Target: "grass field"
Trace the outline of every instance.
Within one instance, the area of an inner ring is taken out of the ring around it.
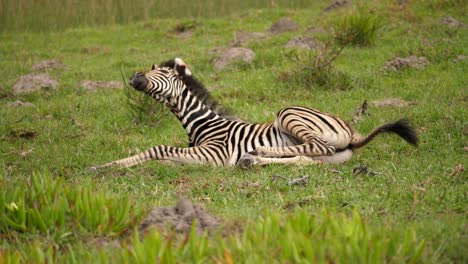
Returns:
[[[332,64],[349,80],[350,88],[343,90],[331,85],[307,87],[301,80],[285,80],[284,73],[294,71],[297,67],[284,46],[294,36],[309,36],[334,43],[331,30],[341,17],[357,12],[354,6],[323,12],[325,5],[319,2],[303,9],[278,8],[240,11],[227,16],[208,18],[154,18],[122,25],[77,26],[58,32],[28,32],[14,31],[0,33],[0,212],[0,263],[79,262],[131,262],[300,263],[321,262],[340,263],[355,262],[362,263],[395,262],[464,263],[468,262],[467,203],[468,178],[464,169],[467,165],[467,59],[456,59],[467,54],[468,33],[464,1],[433,1],[400,4],[389,1],[375,1],[364,8],[380,18],[382,25],[372,45],[348,45]],[[344,165],[299,166],[276,165],[247,169],[198,166],[170,166],[154,162],[127,169],[113,169],[94,175],[88,173],[88,167],[127,156],[156,145],[187,146],[187,135],[174,117],[167,113],[159,119],[136,120],[128,104],[125,90],[107,89],[89,91],[80,87],[80,80],[121,80],[121,72],[126,76],[177,56],[192,65],[192,74],[212,90],[213,96],[243,119],[255,122],[272,121],[280,108],[290,105],[310,106],[351,120],[355,111],[364,101],[399,98],[413,103],[407,106],[370,107],[368,114],[355,126],[363,135],[383,123],[407,116],[420,135],[420,146],[414,149],[395,136],[382,136],[355,153],[352,161]],[[168,232],[152,232],[144,237],[132,234],[149,209],[156,206],[173,206],[180,197],[187,197],[224,220],[226,229],[220,233],[179,235]],[[284,17],[291,18],[299,24],[299,30],[252,41],[245,45],[257,54],[253,64],[237,64],[219,73],[213,68],[214,48],[229,46],[236,30],[266,32],[272,23]],[[61,60],[67,67],[46,72],[59,82],[57,89],[17,95],[12,92],[12,87],[20,76],[30,73],[32,64],[51,58]],[[395,72],[382,71],[384,63],[396,56],[407,57],[411,55],[424,56],[428,63],[423,69],[410,68]],[[275,174],[293,179],[306,175],[310,176],[306,186],[289,185]],[[192,37],[180,38],[174,30],[182,25],[191,25]],[[353,168],[366,164],[376,175],[354,175]],[[440,22],[448,15],[466,24],[455,28]],[[34,106],[15,107],[10,104],[18,99]],[[309,26],[315,27],[316,31],[306,31]]]

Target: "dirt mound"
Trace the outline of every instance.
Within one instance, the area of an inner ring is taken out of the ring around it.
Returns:
[[[251,50],[246,48],[237,47],[233,47],[223,52],[219,57],[214,60],[214,65],[215,69],[219,71],[224,69],[225,68],[229,65],[235,62],[241,61],[249,64],[252,63],[255,57],[255,53]]]
[[[45,60],[35,64],[31,67],[31,70],[36,71],[45,71],[49,70],[54,69],[64,68],[65,66],[62,61],[54,59],[50,59],[52,60]]]
[[[311,37],[306,37],[308,36],[304,37],[295,37],[288,41],[288,42],[285,47],[287,48],[291,48],[310,49],[320,48],[323,47],[323,43]]]
[[[83,88],[87,90],[95,90],[99,88],[113,88],[122,89],[123,87],[123,85],[121,81],[100,81],[86,80],[82,80],[80,84],[82,88]]]
[[[213,230],[219,227],[221,221],[219,219],[208,213],[201,207],[192,203],[189,199],[181,199],[175,207],[159,207],[153,208],[139,226],[138,230],[141,234],[156,227],[161,231],[169,229],[182,233],[186,233],[190,232],[194,220],[196,220],[196,230],[198,233],[202,233],[206,230],[208,231]]]
[[[250,32],[242,31],[242,30],[235,33],[233,43],[232,41],[232,46],[237,47],[244,45],[249,42],[249,41],[262,39],[266,37],[267,35],[266,33],[260,32]]]
[[[324,12],[328,12],[339,8],[345,7],[350,5],[350,2],[346,0],[341,0],[343,1],[334,1],[329,5],[325,8],[324,7]]]
[[[461,22],[452,17],[448,16],[444,17],[440,20],[441,23],[450,27],[461,27],[465,25]]]
[[[417,57],[413,55],[411,56],[406,58],[396,57],[395,58],[391,60],[386,62],[383,68],[386,71],[398,71],[406,68],[410,68],[423,69],[428,63],[427,59],[424,57]]]
[[[29,102],[25,102],[18,100],[14,101],[16,102],[12,102],[8,104],[8,106],[13,107],[31,107],[35,105]]]
[[[20,77],[14,85],[13,88],[13,94],[30,93],[38,90],[45,89],[55,89],[58,84],[58,82],[50,77],[49,75],[45,74],[29,74]]]
[[[292,31],[296,31],[298,28],[298,24],[292,20],[287,18],[282,18],[284,19],[281,19],[275,23],[270,27],[269,32],[273,34],[279,34],[285,32]]]
[[[404,107],[408,106],[413,105],[413,102],[407,101],[397,98],[387,98],[387,99],[371,101],[371,105],[372,105],[375,107],[385,107],[389,106]]]

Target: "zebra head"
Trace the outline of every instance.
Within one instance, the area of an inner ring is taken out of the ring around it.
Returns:
[[[129,84],[137,90],[148,94],[158,101],[167,102],[181,94],[181,93],[185,86],[184,82],[181,79],[182,77],[191,76],[191,72],[186,63],[179,58],[178,57],[161,67],[155,64],[154,64],[149,72],[145,73],[141,72],[137,72],[130,80]]]

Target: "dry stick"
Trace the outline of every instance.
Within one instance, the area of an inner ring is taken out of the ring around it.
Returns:
[[[303,62],[299,57],[297,53],[293,54],[295,56],[290,58],[295,62],[301,65],[303,69],[311,69],[309,70],[315,71],[322,68],[328,67],[333,61],[337,59],[337,58],[341,53],[344,49],[346,47],[349,45],[349,42],[344,45],[341,45],[341,46],[337,52],[334,48],[334,50],[328,53],[329,54],[334,54],[329,60],[325,60],[325,62],[321,64],[310,66]],[[319,57],[324,57],[324,53],[322,53],[317,56]],[[324,50],[328,49],[328,43],[327,45],[324,49]],[[300,70],[297,71],[302,71],[302,69]]]

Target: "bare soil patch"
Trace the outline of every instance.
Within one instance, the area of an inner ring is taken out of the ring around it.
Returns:
[[[409,101],[407,101],[397,98],[387,98],[387,99],[371,101],[371,105],[378,108],[379,107],[395,106],[396,107],[404,107],[412,105],[414,105],[414,103]]]
[[[331,4],[324,8],[324,12],[328,12],[344,7],[350,6],[350,1],[346,0],[336,0],[338,1],[333,1]]]
[[[284,19],[281,19],[275,23],[270,27],[269,32],[273,34],[278,34],[286,32],[295,31],[297,30],[299,26],[298,25],[295,21],[292,20],[287,18],[282,18]]]
[[[97,46],[93,46],[89,47],[86,47],[82,48],[80,52],[84,54],[109,54],[111,51],[111,49],[107,47]]]
[[[448,16],[444,17],[440,20],[441,23],[450,27],[461,27],[465,25],[461,22],[452,17]]]
[[[303,37],[297,36],[299,37],[295,37],[288,41],[288,42],[285,47],[288,48],[296,48],[312,50],[311,49],[321,48],[324,46],[323,43],[311,37],[307,36]]]
[[[235,32],[234,37],[232,44],[233,47],[239,47],[244,45],[251,41],[256,40],[263,39],[267,37],[267,34],[262,32],[250,32],[242,31],[243,30]]]
[[[423,69],[428,63],[427,59],[424,57],[418,57],[413,55],[405,58],[397,57],[385,63],[383,69],[386,71],[398,71],[403,69],[410,68]]]
[[[219,56],[214,60],[214,65],[215,69],[219,71],[224,69],[229,65],[235,62],[240,62],[240,61],[248,64],[252,63],[255,57],[255,53],[251,50],[246,48],[236,47],[234,47],[227,50],[226,50]]]
[[[189,233],[191,230],[193,222],[196,221],[196,226],[195,226],[197,233],[203,233],[205,230],[209,232],[215,230],[220,226],[221,220],[205,211],[201,206],[195,205],[188,199],[181,199],[175,207],[159,207],[153,208],[139,226],[137,230],[141,233],[144,233],[149,230],[155,228],[161,231],[168,230],[174,230],[180,233]]]
[[[177,32],[176,31],[175,36],[181,39],[188,39],[192,37],[193,33],[192,31],[184,31],[182,32]]]
[[[468,56],[466,55],[459,55],[459,57],[458,55],[456,59],[455,57],[455,62],[460,62],[465,60],[468,59]]]
[[[31,70],[36,71],[45,71],[55,69],[65,68],[65,64],[61,61],[56,59],[49,59],[51,60],[46,60],[39,62],[35,64],[31,67]]]
[[[34,138],[39,134],[35,131],[21,128],[16,128],[10,131],[10,137],[13,138],[17,138],[30,139]]]
[[[8,106],[13,107],[31,107],[35,105],[29,102],[24,102],[20,100],[16,100],[15,102],[12,102],[8,104]]]
[[[80,84],[81,87],[87,90],[95,90],[101,88],[108,88],[123,89],[123,85],[121,81],[104,81],[86,80],[82,80]]]
[[[58,84],[57,81],[46,74],[29,74],[20,77],[14,85],[13,88],[13,93],[15,94],[30,93],[38,90],[45,89],[55,89]]]

